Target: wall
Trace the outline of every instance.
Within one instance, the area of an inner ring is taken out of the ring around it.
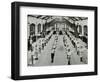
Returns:
[[[13,0],[1,0],[0,3],[0,82],[12,82],[14,81],[10,79],[10,74],[11,70],[10,65],[11,67],[11,5],[10,5]],[[28,81],[27,79],[26,82],[50,82],[54,81],[55,82],[98,82],[100,81],[99,78],[100,80],[100,75],[96,76],[89,76],[79,77],[75,77],[59,78],[47,79],[31,80]],[[34,2],[49,3],[65,4],[80,5],[85,5],[94,6],[98,6],[100,10],[100,7],[100,0],[19,0],[22,1]],[[98,59],[99,57],[100,58],[100,54],[100,50],[99,49],[99,54]],[[98,42],[100,42],[100,40],[100,36],[98,40],[99,40]],[[100,43],[99,43],[98,47],[99,46],[100,49]],[[97,29],[100,31],[100,28]],[[100,35],[100,32],[97,34]],[[100,64],[99,64],[99,68],[100,68]],[[99,10],[99,15],[100,13],[100,12]],[[97,17],[100,18],[100,16]],[[100,23],[99,25],[98,28],[100,25]],[[99,58],[99,62],[100,60],[100,59]],[[100,22],[100,19],[99,20]],[[100,74],[100,71],[99,72]]]
[[[88,25],[88,20],[78,20],[80,21],[76,21],[75,24],[78,24],[82,26],[80,27],[78,27],[78,31],[79,33],[79,28],[83,29],[82,30],[81,35],[85,36],[84,35],[85,30],[84,32],[84,26],[87,25]]]
[[[43,29],[43,24],[45,24],[45,20],[34,18],[36,17],[32,17],[28,16],[28,21],[29,25],[28,26],[28,31],[30,28],[30,26],[32,23],[35,24],[35,35],[40,35],[38,32],[38,26],[40,23],[41,27],[41,32]],[[28,33],[28,38],[30,34],[31,33]],[[29,30],[28,32],[30,32]]]

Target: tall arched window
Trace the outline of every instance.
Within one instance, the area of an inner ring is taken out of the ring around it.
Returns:
[[[84,25],[84,35],[87,36],[88,29],[87,25]]]
[[[43,31],[45,31],[45,25],[43,23]]]
[[[36,34],[35,33],[35,24],[33,22],[30,26],[30,35]]]
[[[42,32],[41,31],[41,24],[39,22],[38,27],[38,33]]]
[[[82,27],[83,26],[79,25],[79,33],[82,34]]]

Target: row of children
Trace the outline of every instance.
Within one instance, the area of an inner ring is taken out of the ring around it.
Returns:
[[[28,41],[28,65],[33,65],[39,60],[39,56],[43,55],[42,54],[42,50],[43,51],[45,47],[48,43],[52,36],[52,34],[50,34],[44,38],[39,38],[41,39],[36,40],[36,42],[33,42],[31,37]]]
[[[70,39],[72,43],[76,49],[77,51],[77,55],[81,56],[80,57],[80,61],[84,63],[87,63],[87,54],[88,56],[87,51],[87,44],[80,39],[81,38],[76,38],[72,33],[68,32],[66,33],[68,34]]]
[[[65,53],[67,58],[67,64],[70,65],[71,65],[71,57],[74,53],[74,49],[75,50],[68,36],[66,35],[64,35],[63,40],[64,45],[65,49]]]
[[[56,33],[54,40],[54,42],[51,49],[51,63],[55,62],[54,61],[55,54],[57,46],[58,39],[58,35]]]

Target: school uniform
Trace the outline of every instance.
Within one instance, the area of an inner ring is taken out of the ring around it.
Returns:
[[[51,63],[55,62],[54,61],[55,52],[56,51],[52,50],[51,55]]]

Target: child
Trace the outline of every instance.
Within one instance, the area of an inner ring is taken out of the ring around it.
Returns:
[[[56,49],[52,49],[51,56],[51,63],[53,63],[54,62],[55,50]]]

